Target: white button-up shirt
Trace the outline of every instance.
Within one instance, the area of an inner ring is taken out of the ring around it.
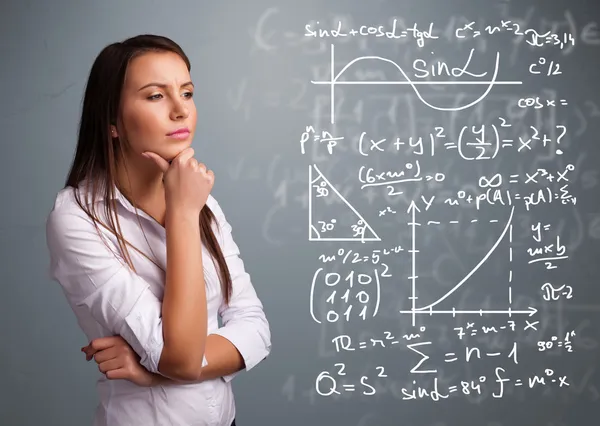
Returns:
[[[76,202],[74,192],[78,190],[84,203],[91,205],[91,194],[85,191],[85,180],[77,190],[69,187],[59,191],[46,223],[47,242],[50,255],[49,276],[59,283],[77,319],[79,325],[90,341],[98,337],[121,335],[141,358],[140,362],[150,372],[159,373],[157,368],[163,346],[161,308],[166,274],[156,265],[131,247],[126,246],[137,271],[137,275],[114,255],[119,252],[117,238],[102,225],[98,225],[111,250],[105,244],[98,234],[91,220]],[[100,401],[94,417],[94,426],[167,426],[218,425],[229,426],[235,417],[235,404],[230,382],[237,373],[220,378],[191,384],[173,384],[151,387],[140,387],[127,380],[110,380],[102,373],[96,385]],[[245,361],[245,369],[249,370],[267,357],[271,349],[271,338],[269,325],[249,276],[239,255],[239,249],[232,237],[231,228],[214,196],[209,195],[207,204],[216,216],[217,224],[212,225],[231,273],[233,289],[229,306],[225,306],[217,271],[206,248],[202,248],[207,300],[208,334],[218,334],[233,342]],[[139,221],[132,205],[115,186],[117,211],[124,238],[166,270],[166,229],[139,208]],[[103,195],[97,195],[96,213],[108,224]],[[223,326],[219,328],[217,314],[221,317]],[[140,229],[140,221],[146,235]],[[202,365],[207,365],[205,357]]]

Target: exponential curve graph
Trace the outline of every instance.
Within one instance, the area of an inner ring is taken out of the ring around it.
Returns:
[[[415,248],[416,228],[419,224],[416,220],[416,215],[419,210],[413,202],[407,211],[411,214],[411,223],[413,245],[410,251],[412,262],[411,274],[409,277],[412,283],[412,291],[409,299],[412,301],[412,310],[401,310],[400,313],[412,315],[412,324],[416,326],[416,314],[423,314],[431,315],[448,314],[454,315],[475,314],[482,316],[492,314],[502,314],[510,316],[520,314],[531,316],[537,312],[537,309],[530,307],[524,310],[513,310],[510,306],[505,309],[495,310],[487,310],[483,309],[473,310],[458,310],[454,308],[450,310],[434,310],[433,308],[446,299],[469,281],[473,275],[497,249],[499,245],[509,234],[512,224],[515,206],[512,207],[510,213],[503,230],[492,246],[472,269],[451,289],[435,301],[423,307],[416,307],[416,300],[418,300],[417,291],[416,280],[418,276],[416,269],[416,256],[419,251]]]

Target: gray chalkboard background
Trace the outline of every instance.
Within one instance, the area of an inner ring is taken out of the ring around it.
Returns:
[[[600,416],[598,244],[600,238],[599,179],[600,92],[599,87],[600,8],[595,1],[378,0],[362,1],[40,1],[3,2],[0,13],[0,123],[2,146],[0,349],[0,423],[4,425],[87,425],[97,402],[94,385],[99,373],[78,351],[86,342],[57,284],[48,279],[44,221],[57,192],[62,186],[74,152],[83,88],[93,59],[106,44],[142,33],[163,34],[179,42],[191,59],[199,121],[193,148],[218,178],[213,192],[224,209],[271,324],[273,348],[270,358],[234,380],[238,425],[577,426],[598,424]],[[455,74],[424,78],[423,70],[444,60]],[[332,36],[339,23],[342,32],[383,25],[383,34]],[[332,125],[331,84],[312,81],[331,81],[332,43],[336,79]],[[538,97],[541,103],[527,107],[518,100]],[[307,24],[318,37],[305,37]]]

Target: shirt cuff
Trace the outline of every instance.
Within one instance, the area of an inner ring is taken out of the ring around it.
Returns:
[[[142,294],[135,307],[124,319],[123,326],[119,334],[131,345],[134,350],[140,357],[140,364],[146,368],[149,372],[160,374],[158,370],[158,366],[164,346],[164,342],[162,334],[162,322],[160,318],[160,304],[154,297],[148,288]],[[149,321],[145,316],[157,318],[157,321]]]

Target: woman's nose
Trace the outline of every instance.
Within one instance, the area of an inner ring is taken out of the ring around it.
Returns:
[[[189,115],[189,110],[182,101],[179,101],[174,103],[173,109],[171,114],[174,119],[178,119],[185,118]]]

